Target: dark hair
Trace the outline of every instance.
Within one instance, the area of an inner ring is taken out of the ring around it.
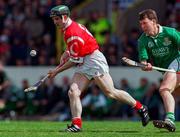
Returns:
[[[151,20],[155,19],[153,20],[157,21],[155,22],[158,23],[158,20],[157,15],[155,11],[151,9],[148,9],[144,10],[140,12],[139,13],[139,20],[143,20],[143,19],[147,18]]]

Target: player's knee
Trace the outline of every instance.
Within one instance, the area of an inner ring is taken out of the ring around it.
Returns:
[[[111,89],[106,89],[105,92],[106,95],[111,98],[115,98],[115,92]]]
[[[80,91],[77,84],[73,83],[70,87],[69,92],[68,90],[68,95],[70,98],[75,97],[79,97],[80,95]]]
[[[114,99],[115,97],[116,96],[112,93],[108,93],[108,95],[107,96]]]
[[[171,89],[167,87],[160,87],[159,92],[161,96],[162,96],[168,92],[171,92]]]

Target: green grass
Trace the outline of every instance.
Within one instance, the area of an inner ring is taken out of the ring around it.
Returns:
[[[83,132],[77,133],[70,133],[64,132],[64,129],[68,123],[69,122],[36,122],[28,121],[30,122],[24,121],[0,121],[0,137],[61,137],[59,136],[66,137],[180,137],[180,123],[176,122],[177,129],[176,132],[172,133],[162,129],[160,130],[153,127],[152,123],[150,123],[146,128],[142,127],[140,122],[115,121],[93,121],[83,122]]]

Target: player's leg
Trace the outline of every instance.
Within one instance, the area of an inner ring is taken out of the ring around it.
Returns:
[[[165,128],[169,130],[170,131],[174,132],[175,130],[175,123],[174,125],[175,117],[174,113],[175,107],[175,102],[174,98],[171,93],[175,89],[177,81],[177,77],[175,73],[165,73],[162,83],[161,83],[159,91],[161,96],[163,100],[164,105],[166,113],[166,116],[165,121],[159,121],[155,120],[153,123],[155,127],[161,128]]]
[[[106,96],[107,95],[109,97],[114,98],[112,99],[116,99],[129,105],[133,107],[135,105],[136,101],[137,100],[135,100],[126,92],[122,90],[118,90],[114,88],[114,85],[111,77],[108,73],[103,75],[102,75],[94,78],[96,84],[102,89]]]
[[[147,125],[149,121],[149,117],[148,113],[147,108],[142,105],[139,101],[137,101],[131,96],[126,92],[122,90],[115,89],[114,86],[113,81],[110,75],[108,74],[110,73],[105,73],[105,74],[98,76],[94,77],[95,82],[103,91],[107,96],[117,100],[125,103],[133,107],[137,110],[138,110],[142,119],[142,123],[144,127],[145,126]]]
[[[65,130],[68,131],[72,132],[76,132],[80,131],[80,130],[82,126],[81,113],[82,115],[82,107],[81,103],[80,98],[81,93],[85,90],[90,82],[90,80],[82,74],[78,73],[75,73],[72,79],[72,83],[68,92],[69,97],[70,101],[70,105],[72,116],[72,125],[68,126],[69,127]]]
[[[174,113],[175,106],[175,102],[174,98],[171,93],[175,89],[177,81],[176,76],[176,74],[174,73],[166,73],[164,76],[164,78],[160,86],[159,92],[160,92],[161,97],[162,97],[165,108],[165,111],[168,113]],[[174,118],[174,116],[173,117],[169,117],[172,121],[176,120]]]

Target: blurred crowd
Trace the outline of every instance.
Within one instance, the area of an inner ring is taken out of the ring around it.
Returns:
[[[69,6],[72,9],[82,2],[84,1],[79,0],[22,0],[19,3],[18,0],[1,0],[0,3],[0,60],[4,62],[7,65],[25,66],[30,65],[39,65],[43,66],[50,65],[54,65],[58,64],[59,56],[62,51],[57,51],[59,50],[56,43],[56,35],[57,35],[55,26],[49,16],[49,11],[54,5],[65,4]],[[90,15],[83,15],[79,16],[75,11],[71,13],[71,18],[85,25],[90,31],[94,35],[98,42],[102,51],[105,55],[108,61],[109,65],[125,65],[121,64],[120,57],[125,56],[138,61],[137,48],[137,40],[140,34],[140,30],[137,28],[132,28],[129,32],[125,32],[117,33],[120,29],[120,24],[119,26],[117,20],[119,13],[119,7],[118,0],[115,0],[112,4],[112,13],[111,18],[107,18],[107,16],[104,12],[100,11],[93,10],[88,13]],[[163,25],[174,27],[179,29],[180,17],[180,4],[179,0],[173,1],[167,1],[166,21],[165,19],[164,22],[159,22]],[[30,56],[29,53],[31,49],[37,50],[37,56],[33,57]],[[60,48],[63,50],[64,48]]]
[[[68,77],[64,77],[62,80],[63,85],[56,85],[53,80],[49,80],[40,87],[37,92],[24,93],[24,89],[29,87],[28,79],[23,79],[21,89],[12,84],[4,71],[2,63],[8,66],[39,66],[58,65],[58,53],[56,43],[56,28],[49,16],[49,11],[54,5],[65,4],[73,8],[78,4],[84,1],[80,0],[21,0],[21,3],[17,0],[0,0],[0,82],[0,119],[8,118],[13,119],[26,119],[59,120],[61,121],[70,119],[69,101],[67,93],[70,82]],[[109,65],[114,66],[123,65],[119,58],[125,56],[138,61],[137,48],[137,40],[140,34],[140,30],[137,28],[133,28],[128,32],[124,32],[119,35],[118,30],[118,26],[116,21],[118,13],[118,6],[117,1],[114,1],[112,9],[112,20],[109,20],[105,14],[99,11],[91,11],[88,16],[84,16],[78,17],[75,11],[70,16],[77,21],[85,25],[96,38],[100,46],[100,48],[106,57]],[[137,120],[138,118],[136,113],[128,106],[112,100],[104,96],[98,87],[93,84],[88,89],[88,91],[82,95],[83,114],[85,119],[108,118],[119,117],[125,119]],[[119,80],[119,85],[116,85],[117,88],[123,89],[131,94],[132,96],[141,101],[148,106],[151,118],[154,119],[162,119],[164,112],[163,104],[158,92],[159,83],[150,83],[147,78],[142,78],[139,83],[139,87],[131,87],[126,78]],[[180,0],[173,0],[171,1],[167,1],[166,19],[160,24],[170,26],[180,30]],[[29,54],[31,49],[37,50],[38,55],[32,58]],[[180,109],[177,104],[176,112],[177,120],[180,120]]]
[[[56,5],[65,4],[70,6],[70,7],[77,4],[82,1],[78,0],[74,1],[75,0],[20,0],[22,1],[14,0],[1,0],[0,3],[0,59],[7,65],[14,65],[18,66],[31,65],[53,65],[57,64],[56,59],[56,52],[57,54],[55,43],[55,37],[56,33],[55,26],[51,20],[49,16],[49,12],[52,7]],[[38,56],[34,57],[34,58],[29,55],[30,49],[34,49],[38,52]]]

